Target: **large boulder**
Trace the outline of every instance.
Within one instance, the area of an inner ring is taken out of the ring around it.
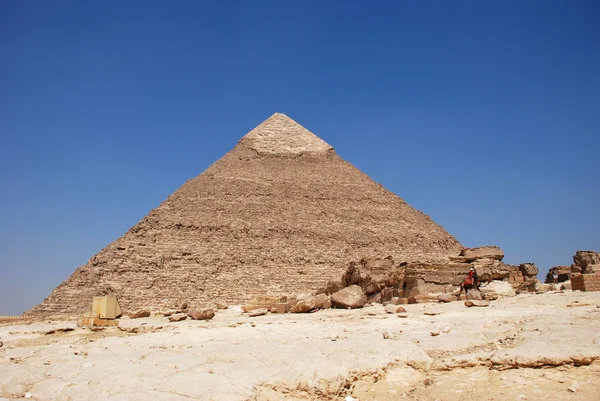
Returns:
[[[312,297],[298,301],[290,310],[291,313],[306,313],[314,309],[319,309],[324,308],[325,304],[329,301],[329,297],[325,294],[322,293]]]
[[[493,290],[501,297],[511,297],[516,296],[516,292],[510,283],[505,281],[499,281],[495,280],[485,287],[492,290]]]
[[[592,273],[600,270],[600,253],[592,251],[582,251],[580,250],[573,256],[574,266],[581,268],[581,273]]]
[[[520,272],[521,271],[523,275],[523,276],[534,277],[539,273],[539,269],[536,267],[534,263],[523,263],[519,265]]]
[[[367,296],[363,292],[362,288],[357,285],[351,285],[331,295],[331,302],[334,307],[347,309],[348,308],[357,308],[361,307],[366,304],[367,300]]]
[[[471,262],[480,259],[489,259],[501,261],[504,257],[504,253],[499,247],[495,246],[481,246],[483,247],[471,248],[466,248],[461,251],[460,256],[463,256],[467,262]]]
[[[169,321],[174,322],[182,321],[183,320],[187,319],[187,314],[183,313],[177,313],[173,314],[168,317]]]
[[[192,319],[195,320],[208,320],[212,319],[215,315],[214,309],[210,308],[205,308],[207,309],[194,310],[188,311],[187,315]]]

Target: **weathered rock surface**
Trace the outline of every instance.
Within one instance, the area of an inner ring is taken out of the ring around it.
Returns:
[[[521,271],[524,276],[534,277],[539,273],[539,269],[536,267],[534,263],[521,263],[519,267]]]
[[[324,309],[325,304],[329,301],[329,297],[325,294],[322,293],[310,298],[298,301],[290,310],[291,313],[306,313],[312,310],[317,309]]]
[[[169,321],[174,322],[183,321],[181,320],[186,320],[188,316],[184,313],[175,313],[177,314],[173,314],[168,317]]]
[[[357,285],[351,285],[331,295],[331,302],[334,307],[339,308],[350,308],[352,309],[361,307],[365,305],[367,301],[367,297],[363,292],[361,287]]]
[[[162,399],[178,400],[203,399],[240,401],[342,399],[347,396],[362,400],[418,399],[423,400],[486,400],[501,391],[504,400],[574,398],[591,401],[597,399],[600,350],[597,334],[600,330],[598,292],[568,292],[500,299],[488,307],[465,307],[462,302],[428,305],[429,309],[441,312],[435,317],[423,315],[423,305],[408,305],[409,319],[389,315],[369,316],[362,310],[335,310],[299,316],[265,316],[251,329],[252,318],[230,309],[220,312],[206,325],[170,323],[161,318],[131,319],[121,322],[126,330],[160,324],[166,328],[150,333],[107,329],[90,342],[90,331],[77,329],[64,335],[44,336],[45,331],[64,326],[65,322],[0,325],[0,339],[5,343],[0,352],[0,398],[21,398],[26,391],[41,399],[52,397],[61,400]],[[576,395],[568,394],[567,387],[577,387]],[[433,385],[424,386],[426,377],[433,379]],[[82,372],[82,375],[65,375],[64,372]],[[368,309],[384,310],[378,304]],[[385,331],[394,339],[383,339]],[[567,309],[567,304],[582,306]],[[200,374],[203,385],[197,385]]]
[[[209,320],[213,318],[214,318],[215,314],[214,310],[211,308],[205,308],[207,309],[194,310],[188,311],[187,315],[192,319],[195,320]]]
[[[504,253],[499,247],[495,246],[481,246],[483,247],[471,248],[466,248],[461,251],[460,256],[466,257],[465,258],[468,263],[477,259],[488,259],[501,261],[504,257]]]
[[[585,251],[579,250],[573,257],[574,265],[580,268],[582,273],[592,273],[600,271],[600,253],[592,251]]]

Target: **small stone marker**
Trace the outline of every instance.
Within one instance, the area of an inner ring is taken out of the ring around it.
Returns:
[[[281,314],[288,313],[290,309],[290,307],[289,303],[285,302],[286,303],[277,303],[275,307],[276,309],[276,313]]]

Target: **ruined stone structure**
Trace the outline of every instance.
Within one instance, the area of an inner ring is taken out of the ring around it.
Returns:
[[[78,313],[89,310],[92,296],[116,294],[124,311],[150,306],[169,306],[182,299],[196,305],[208,302],[241,303],[259,294],[291,294],[315,290],[334,278],[339,278],[349,262],[366,257],[383,258],[389,255],[400,262],[439,262],[458,254],[462,248],[460,243],[429,218],[340,158],[331,146],[283,114],[276,113],[242,138],[237,146],[197,177],[187,182],[123,236],[105,248],[80,267],[41,304],[32,309],[28,314],[55,314]]]
[[[471,268],[475,268],[481,281],[498,280],[509,282],[514,289],[519,292],[536,291],[538,283],[536,276],[540,270],[532,263],[523,263],[518,266],[502,263],[504,252],[498,246],[482,246],[484,247],[462,249],[459,256],[452,256],[445,261],[435,262],[415,262],[409,263],[395,261],[393,257],[389,256],[385,258],[364,258],[359,261],[350,262],[346,270],[339,279],[334,279],[318,290],[318,293],[332,294],[341,289],[353,285],[359,286],[367,297],[369,302],[386,302],[395,297],[406,300],[405,303],[438,301],[438,294],[443,293],[454,293],[467,276]]]
[[[573,257],[573,264],[570,266],[557,266],[550,268],[544,281],[549,284],[554,282],[552,272],[555,271],[558,275],[557,281],[560,283],[575,279],[577,283],[573,282],[573,288],[574,290],[578,289],[583,290],[584,281],[583,278],[576,278],[574,277],[582,274],[586,275],[589,274],[600,273],[600,253],[592,251],[586,251],[578,250]],[[594,280],[590,277],[590,283]]]

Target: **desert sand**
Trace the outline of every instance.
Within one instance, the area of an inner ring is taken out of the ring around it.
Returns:
[[[380,304],[353,310],[328,309],[308,314],[271,314],[252,318],[231,308],[218,311],[213,320],[170,322],[165,318],[121,319],[120,327],[94,331],[67,321],[40,321],[27,324],[3,324],[0,329],[0,400],[26,397],[35,400],[347,400],[597,400],[600,391],[600,292],[564,292],[525,294],[492,301],[489,307],[466,307],[463,302],[415,304],[405,305],[407,317],[386,313]]]

